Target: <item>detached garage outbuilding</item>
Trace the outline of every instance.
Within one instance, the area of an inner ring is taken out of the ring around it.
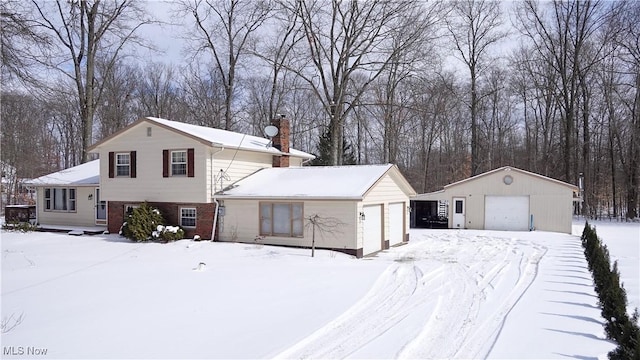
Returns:
[[[489,230],[513,230],[517,231],[538,230],[571,233],[573,203],[577,198],[578,190],[577,186],[537,174],[512,167],[506,166],[445,186],[442,191],[417,195],[412,201],[416,219],[426,218],[431,215],[419,213],[419,209],[429,209],[429,206],[418,206],[422,203],[447,204],[448,228],[484,229]]]
[[[360,257],[371,254],[408,240],[409,218],[409,198],[416,193],[396,166],[388,164],[354,166],[265,168],[239,181],[214,196],[220,204],[220,215],[218,219],[218,240],[302,247],[311,247],[314,236],[314,221],[317,225],[315,231],[315,247],[338,250]]]

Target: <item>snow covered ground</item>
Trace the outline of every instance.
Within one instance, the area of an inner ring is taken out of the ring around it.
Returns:
[[[3,358],[24,358],[16,353],[46,349],[48,358],[475,358],[603,358],[615,346],[605,339],[597,302],[578,236],[540,232],[505,232],[450,230],[412,230],[410,243],[361,260],[340,253],[320,251],[311,259],[310,250],[242,244],[181,241],[169,244],[135,244],[113,235],[75,237],[62,234],[1,232],[2,268],[1,304],[3,324],[13,329],[1,335]],[[622,276],[629,294],[638,284],[638,270],[637,227],[619,231],[618,224],[597,224],[599,233],[610,247],[613,257],[620,256]],[[608,227],[620,248],[609,244]],[[578,221],[574,229],[583,230]]]

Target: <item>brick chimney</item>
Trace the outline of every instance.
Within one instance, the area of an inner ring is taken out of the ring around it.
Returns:
[[[284,153],[289,153],[289,143],[290,129],[289,120],[282,115],[280,118],[273,119],[271,123],[274,126],[278,128],[278,133],[272,140],[274,147]],[[275,156],[273,156],[272,165],[274,167],[289,167],[289,155]]]

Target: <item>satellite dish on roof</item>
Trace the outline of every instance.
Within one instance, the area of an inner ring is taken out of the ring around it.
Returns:
[[[265,127],[264,131],[267,136],[272,137],[276,136],[278,133],[278,129],[276,126],[270,125],[266,127]]]

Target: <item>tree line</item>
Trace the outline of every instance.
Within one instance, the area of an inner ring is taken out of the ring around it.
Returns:
[[[185,19],[184,25],[159,24],[147,3],[131,0],[84,0],[30,1],[8,0],[0,2],[2,26],[2,164],[14,167],[19,177],[30,178],[90,160],[86,147],[146,115],[264,136],[263,128],[279,113],[291,119],[291,146],[317,155],[316,165],[396,163],[419,193],[437,190],[448,183],[508,164],[577,185],[581,178],[585,190],[580,211],[589,217],[638,217],[640,177],[640,35],[640,3],[633,1],[568,0],[564,1],[525,0],[511,4],[485,0],[444,1],[236,0],[183,0],[172,3],[173,18]],[[140,30],[161,25],[180,33],[184,57],[177,62],[166,62]]]

